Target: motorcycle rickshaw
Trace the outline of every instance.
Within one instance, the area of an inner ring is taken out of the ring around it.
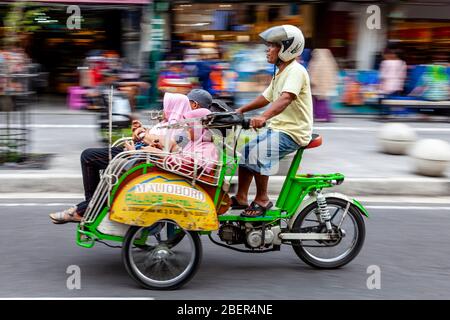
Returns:
[[[241,217],[239,211],[230,210],[229,192],[231,180],[238,166],[239,155],[235,147],[242,130],[249,129],[249,121],[239,114],[231,112],[212,113],[201,119],[189,119],[167,127],[178,128],[192,126],[192,120],[212,131],[229,129],[230,135],[215,139],[221,149],[219,160],[209,164],[211,171],[201,170],[193,154],[194,161],[187,164],[181,161],[167,161],[168,157],[163,157],[139,150],[125,151],[117,155],[103,172],[102,177],[83,219],[77,230],[77,244],[86,248],[92,248],[96,242],[112,241],[121,243],[123,262],[129,275],[144,288],[161,290],[176,289],[187,283],[194,275],[199,267],[202,255],[202,247],[200,236],[207,236],[214,244],[240,252],[263,253],[280,250],[281,245],[289,245],[300,259],[312,267],[324,269],[339,268],[353,260],[361,250],[365,237],[365,228],[363,216],[369,217],[367,210],[356,200],[339,193],[324,193],[323,190],[342,183],[345,177],[341,174],[297,174],[304,150],[321,146],[322,138],[316,134],[307,147],[298,150],[292,162],[276,203],[263,217]],[[116,142],[116,146],[123,143],[123,139]],[[169,154],[172,160],[178,154]]]

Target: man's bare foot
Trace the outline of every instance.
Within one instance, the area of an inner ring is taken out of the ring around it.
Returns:
[[[248,201],[245,199],[241,199],[236,195],[237,196],[233,196],[229,199],[231,199],[231,208],[234,209],[244,209],[248,207]]]

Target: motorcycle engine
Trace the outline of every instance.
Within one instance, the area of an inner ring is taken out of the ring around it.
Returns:
[[[244,230],[239,226],[231,223],[227,223],[222,225],[221,226],[218,233],[218,234],[221,240],[228,244],[229,245],[236,244],[240,244],[244,243],[245,239],[245,230]]]
[[[266,229],[264,233],[264,244],[263,241],[262,236],[262,231],[261,229],[259,230],[254,230],[247,233],[247,244],[252,248],[259,248],[263,246],[263,243],[265,246],[269,246],[273,243],[275,236],[271,229]]]

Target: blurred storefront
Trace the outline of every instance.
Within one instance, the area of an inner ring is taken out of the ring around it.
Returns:
[[[439,4],[420,6],[415,5],[403,6],[397,6],[389,13],[390,25],[388,39],[389,45],[401,50],[403,59],[409,64],[421,64],[430,63],[437,59],[449,60],[448,54],[450,51],[450,8],[449,4]]]
[[[270,78],[274,67],[266,63],[265,48],[258,37],[259,33],[272,26],[283,24],[290,24],[300,26],[305,36],[308,46],[312,36],[312,26],[313,16],[312,6],[289,2],[269,3],[264,1],[260,3],[241,1],[223,1],[219,2],[207,1],[190,2],[174,1],[170,9],[171,30],[170,35],[170,47],[162,67],[163,72],[161,84],[165,90],[178,90],[182,92],[196,86],[200,86],[209,91],[215,96],[231,103],[235,102],[240,104],[263,90]],[[175,72],[184,76],[172,80],[172,89],[167,86]]]
[[[174,52],[183,53],[183,49],[192,48],[198,48],[213,58],[222,56],[218,43],[223,42],[243,43],[259,41],[258,34],[271,26],[283,24],[290,24],[301,26],[306,38],[310,39],[312,35],[309,5],[301,5],[297,3],[259,4],[242,2],[237,3],[224,1],[213,3],[196,3],[188,4],[175,1],[171,9],[172,31],[172,45],[176,48]]]
[[[44,1],[31,1],[23,2],[23,12],[32,12],[32,15],[28,15],[31,20],[26,22],[30,25],[35,24],[38,28],[30,32],[25,33],[20,44],[33,61],[40,64],[49,74],[49,92],[65,93],[68,87],[78,84],[78,74],[77,67],[81,66],[87,55],[96,50],[105,50],[116,53],[130,62],[136,62],[140,43],[140,26],[143,5],[149,4],[149,0],[81,0],[73,1],[67,0],[61,1],[48,0]],[[80,28],[72,29],[68,27],[68,21],[74,13],[73,11],[67,12],[70,5],[79,5],[81,15]],[[3,2],[0,6],[1,14],[3,18],[8,15],[12,7],[11,3]],[[3,24],[1,29],[6,29]]]
[[[319,36],[325,40],[321,42],[321,46],[330,48],[335,56],[347,60],[346,66],[365,70],[375,68],[376,57],[387,47],[398,49],[401,53],[404,60],[409,64],[430,63],[433,56],[449,52],[450,47],[450,8],[448,1],[438,0],[433,2],[395,1],[376,3],[357,1],[349,1],[332,3],[322,9],[322,19],[315,24],[316,32],[322,26]],[[371,17],[379,14],[379,27],[371,27]],[[371,5],[376,5],[374,9],[369,9]]]

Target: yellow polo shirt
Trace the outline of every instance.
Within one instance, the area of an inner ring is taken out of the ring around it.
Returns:
[[[313,121],[313,106],[311,93],[309,76],[305,68],[296,61],[292,61],[281,73],[277,73],[275,77],[271,82],[269,86],[262,94],[268,101],[273,102],[279,98],[283,92],[293,93],[296,97],[286,108],[283,112],[269,120],[269,128],[283,132],[289,135],[297,143],[302,146],[306,146],[310,142],[312,133]]]

